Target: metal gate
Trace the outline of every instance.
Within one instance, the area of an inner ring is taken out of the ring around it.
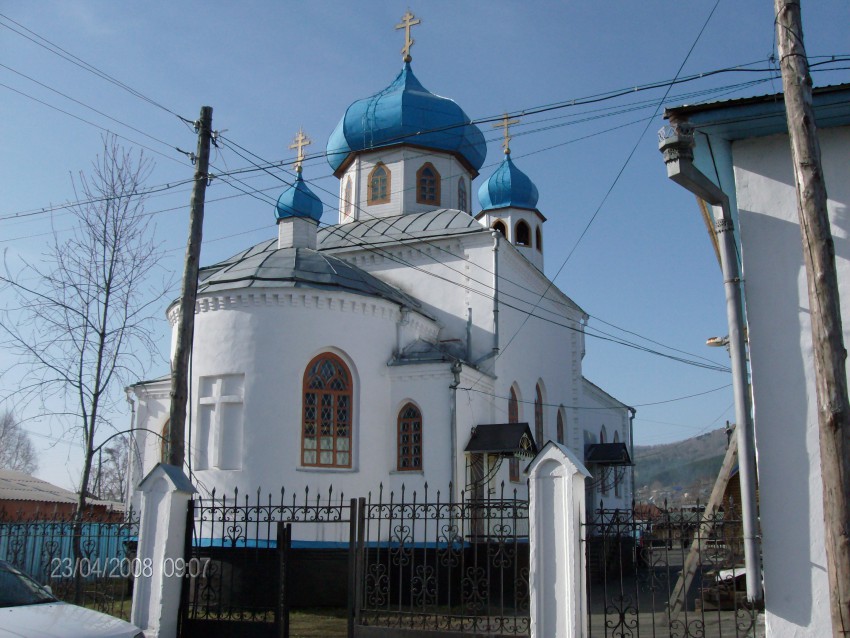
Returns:
[[[305,597],[321,595],[324,603],[337,603],[341,607],[351,607],[349,579],[353,527],[353,499],[347,502],[343,495],[335,496],[332,488],[325,494],[311,496],[309,489],[298,495],[281,490],[279,495],[262,495],[259,490],[253,495],[216,496],[215,489],[209,498],[197,498],[191,502],[187,514],[186,560],[189,577],[185,580],[181,598],[180,637],[281,637],[287,635],[289,608]],[[325,541],[292,542],[291,527],[294,523],[301,538],[325,538]],[[299,572],[297,587],[293,586],[293,574]],[[313,568],[318,559],[322,569]]]

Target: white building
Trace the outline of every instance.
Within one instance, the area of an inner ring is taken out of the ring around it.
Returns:
[[[782,95],[767,96],[670,109],[665,116],[695,130],[694,166],[728,195],[739,238],[745,299],[757,455],[767,632],[774,636],[832,636],[828,597],[817,407],[809,305],[793,171]],[[850,201],[850,84],[814,90],[814,99],[843,312],[845,344],[850,341],[850,239],[848,216]]]
[[[321,227],[322,205],[301,177],[280,196],[275,212],[279,235],[200,271],[187,424],[187,471],[200,491],[291,490],[335,488],[355,497],[379,486],[444,489],[453,481],[455,498],[466,487],[474,495],[499,494],[499,484],[526,493],[524,469],[537,449],[550,439],[565,443],[584,459],[586,444],[596,444],[591,502],[624,508],[631,500],[631,425],[629,408],[582,377],[587,314],[544,275],[545,216],[537,209],[537,189],[506,154],[501,165],[480,187],[481,212],[472,217],[472,185],[487,154],[484,136],[455,102],[424,90],[407,61],[396,79],[382,91],[352,104],[329,137],[328,161],[339,182],[339,214],[335,223]],[[145,476],[162,457],[169,410],[169,378],[135,384],[130,390],[137,404],[136,443],[140,451],[135,480]],[[166,312],[173,327],[179,307],[175,303]]]

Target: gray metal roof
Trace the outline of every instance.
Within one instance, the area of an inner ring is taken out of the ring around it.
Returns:
[[[284,286],[339,290],[367,296],[382,298],[406,307],[420,310],[421,304],[411,296],[357,267],[329,254],[306,248],[277,248],[277,240],[267,240],[217,264],[200,270],[198,294],[248,288],[279,288]]]
[[[787,132],[787,125],[783,93],[764,95],[669,108],[664,110],[664,118],[686,118],[695,127],[707,135],[717,135],[730,141]],[[818,129],[850,125],[850,83],[812,88],[812,100]]]
[[[363,220],[344,224],[330,226],[320,229],[318,233],[318,245],[320,250],[326,250],[394,243],[399,243],[432,239],[444,236],[479,233],[489,235],[492,231],[463,211],[451,209],[436,209],[429,212]]]
[[[12,500],[57,503],[76,503],[77,497],[75,493],[32,476],[14,470],[2,469],[0,473],[0,500]]]

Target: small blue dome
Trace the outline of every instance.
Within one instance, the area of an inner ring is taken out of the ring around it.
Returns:
[[[351,153],[397,144],[404,143],[460,154],[477,172],[483,164],[486,154],[486,144],[483,134],[453,100],[432,94],[421,85],[407,62],[395,80],[386,88],[373,96],[356,101],[349,107],[328,140],[326,157],[335,172]]]
[[[275,208],[275,216],[277,220],[292,217],[305,217],[310,218],[317,222],[321,219],[323,212],[323,205],[321,201],[309,188],[303,180],[300,172],[298,170],[295,183],[280,195]]]
[[[482,211],[487,210],[510,207],[536,210],[539,195],[536,187],[527,175],[521,171],[513,164],[509,153],[506,153],[503,161],[490,178],[481,185],[478,195]]]

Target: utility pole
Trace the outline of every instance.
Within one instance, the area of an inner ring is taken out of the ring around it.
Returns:
[[[803,41],[800,0],[775,0],[777,38],[796,188],[810,309],[817,396],[827,567],[831,616],[834,637],[850,636],[850,472],[850,402],[848,398],[846,367],[834,248],[827,208],[827,198],[812,102],[812,84]]]
[[[184,463],[185,424],[188,382],[188,363],[192,347],[200,252],[202,236],[205,196],[208,179],[209,156],[212,133],[212,107],[203,106],[196,124],[198,139],[195,166],[194,185],[190,203],[190,225],[185,260],[177,325],[177,339],[171,375],[171,391],[169,443],[169,463],[181,469]]]

